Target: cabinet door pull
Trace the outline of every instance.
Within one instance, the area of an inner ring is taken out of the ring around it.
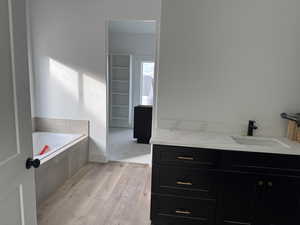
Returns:
[[[182,185],[191,186],[194,185],[190,182],[187,182],[177,181],[176,184],[178,185]]]
[[[192,157],[186,157],[180,156],[176,158],[179,160],[187,160],[192,161],[195,159]]]
[[[268,183],[268,187],[272,187],[273,186],[273,182],[269,181]]]
[[[191,215],[192,213],[190,211],[186,210],[176,210],[175,212],[176,214],[187,215]]]

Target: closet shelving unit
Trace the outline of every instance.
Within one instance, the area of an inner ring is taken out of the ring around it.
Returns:
[[[110,54],[109,67],[110,65],[110,77],[109,75],[110,83],[110,127],[131,127],[131,116],[132,94],[131,86],[132,68],[132,56],[124,54]]]

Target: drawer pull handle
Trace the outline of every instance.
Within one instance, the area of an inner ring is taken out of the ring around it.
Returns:
[[[189,211],[185,210],[186,211],[180,210],[176,210],[175,213],[177,214],[186,215],[190,215],[193,214]]]
[[[191,186],[194,185],[190,182],[185,182],[177,181],[176,184],[178,185],[182,185]]]
[[[184,157],[180,156],[176,158],[179,160],[187,160],[192,161],[195,159],[192,157]]]

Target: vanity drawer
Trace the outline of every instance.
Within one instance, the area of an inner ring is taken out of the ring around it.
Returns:
[[[154,193],[169,194],[194,197],[198,197],[214,199],[216,198],[217,192],[218,181],[216,172],[201,169],[189,168],[185,168],[173,166],[157,165],[153,165],[153,181],[152,190]]]
[[[152,203],[151,201],[152,213],[151,218],[154,225],[169,225],[183,225],[210,225],[214,224],[215,216],[215,201],[198,199],[186,198],[181,198],[172,196],[158,195],[152,195]]]
[[[226,169],[251,172],[274,173],[282,174],[295,175],[300,175],[300,156],[292,155],[287,155],[271,154],[263,153],[243,152],[227,151],[222,152],[222,168]]]
[[[178,217],[163,215],[158,215],[160,216],[156,216],[154,220],[153,218],[152,221],[151,225],[214,225],[213,221],[210,222],[212,223],[208,223],[208,221],[204,221],[200,220],[200,222],[198,219]],[[231,223],[230,225],[232,225]]]
[[[185,147],[171,146],[157,145],[153,145],[153,164],[162,164],[175,165],[191,167],[208,168],[216,168],[218,164],[219,155],[219,151],[215,150],[204,149]]]

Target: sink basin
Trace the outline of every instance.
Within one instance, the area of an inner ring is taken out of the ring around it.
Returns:
[[[247,145],[265,147],[282,147],[289,148],[289,146],[274,138],[262,138],[244,137],[232,137],[233,140],[237,143],[243,145]]]

